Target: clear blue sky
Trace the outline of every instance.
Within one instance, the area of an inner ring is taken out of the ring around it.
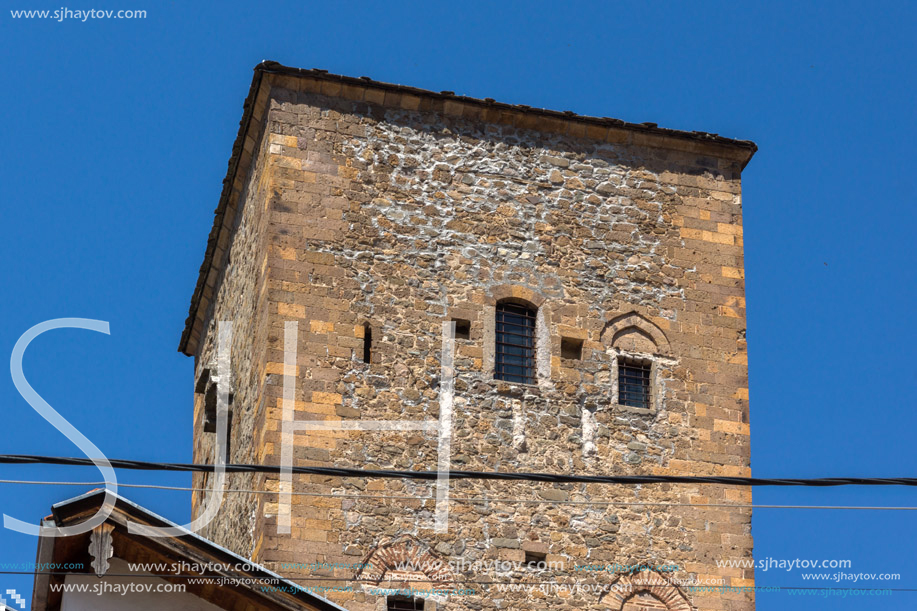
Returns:
[[[0,94],[0,260],[3,290],[0,356],[6,360],[17,338],[33,324],[56,317],[84,317],[110,321],[111,336],[76,330],[54,332],[35,340],[24,365],[33,386],[110,457],[187,462],[191,456],[192,361],[175,352],[254,65],[262,59],[456,93],[755,140],[761,148],[743,175],[753,473],[760,477],[917,476],[913,303],[915,299],[914,71],[917,9],[902,2],[772,2],[375,3],[95,1],[71,8],[146,9],[145,20],[38,21],[0,15],[3,85]],[[901,574],[894,587],[917,588],[917,512],[762,510],[754,512],[755,558],[851,559],[851,572]],[[0,382],[4,453],[76,455],[80,452],[30,409],[5,374]],[[755,502],[781,504],[917,505],[917,488],[759,489]],[[758,594],[758,610],[917,608],[917,592],[877,598],[797,598],[771,592]],[[52,504],[83,491],[77,488],[0,485],[0,511],[36,522]],[[189,518],[187,493],[124,490],[130,498],[179,522]],[[96,469],[1,467],[2,478],[96,480]],[[0,562],[34,562],[36,539],[0,529]],[[811,585],[794,572],[758,571],[758,585]],[[188,484],[189,477],[121,472],[121,481]],[[31,592],[31,579],[0,574],[0,588]],[[60,8],[48,2],[14,0],[6,8]]]

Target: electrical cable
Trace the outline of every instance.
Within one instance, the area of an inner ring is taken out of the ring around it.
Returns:
[[[779,479],[717,476],[589,476],[537,473],[512,473],[465,471],[449,471],[450,479],[521,481],[556,483],[645,484],[664,483],[717,484],[743,486],[798,486],[821,487],[849,485],[892,485],[917,486],[917,478],[783,478]],[[619,502],[563,501],[453,497],[453,502],[508,502],[598,505],[689,506],[757,508],[835,509],[888,510],[917,510],[917,507],[790,506],[784,505],[695,504]],[[394,479],[436,480],[440,476],[438,471],[404,471],[294,466],[290,468],[293,473],[345,477],[372,477]],[[217,466],[204,464],[168,463],[116,459],[108,462],[115,468],[152,471],[213,472]],[[95,466],[91,459],[24,455],[0,455],[0,464],[34,464],[80,466]],[[281,474],[281,466],[233,464],[224,467],[228,473],[262,473]],[[381,497],[377,496],[291,492],[295,495],[372,499],[436,500],[428,497],[402,496]],[[107,482],[50,482],[0,479],[0,483],[18,484],[107,485]],[[208,489],[136,484],[119,484],[124,487],[206,492]],[[758,586],[770,590],[842,590],[845,588],[825,588],[777,586]],[[358,581],[329,577],[283,578],[289,581]],[[913,592],[917,589],[903,588],[854,588],[859,591],[880,591]],[[224,492],[279,494],[275,491],[235,489]],[[457,585],[499,585],[507,582],[470,581]],[[518,582],[524,585],[576,585],[554,582]],[[671,583],[672,587],[718,588],[730,586],[712,585],[681,586]],[[123,576],[138,577],[192,577],[173,575],[141,575],[131,574]],[[0,574],[35,574],[36,572],[0,571]],[[225,575],[193,577],[219,579],[232,578]],[[48,572],[46,574],[69,574],[65,572]]]
[[[756,504],[720,503],[686,503],[619,501],[592,501],[529,499],[515,499],[491,497],[455,497],[450,495],[448,502],[467,503],[507,503],[600,506],[676,507],[764,509],[873,510],[917,511],[917,506],[857,506]],[[436,501],[436,497],[424,497],[408,495],[372,495],[306,492],[294,492],[290,495],[299,496],[367,500]],[[0,479],[0,484],[29,485],[63,485],[89,487],[102,487],[116,484],[107,481],[85,482],[19,480]],[[130,484],[117,482],[117,487],[174,491],[214,493],[217,489],[205,488],[140,484]],[[230,488],[222,490],[223,493],[237,493],[277,495],[278,491]]]
[[[106,577],[155,578],[232,580],[251,582],[271,582],[280,579],[292,582],[324,581],[361,583],[371,587],[382,587],[369,581],[339,577],[285,577],[279,575],[275,578],[269,577],[247,577],[215,574],[209,575],[185,575],[177,573],[156,574],[152,573],[143,574],[135,573],[106,573]],[[546,585],[575,587],[577,583],[546,581],[450,581],[417,578],[413,576],[409,579],[413,583],[449,584],[458,587],[466,585],[502,585],[516,584],[533,586]],[[775,586],[753,586],[760,589],[801,590],[839,590],[917,592],[917,588],[851,588]],[[719,588],[744,589],[744,586],[730,586],[723,584],[661,584],[654,581],[651,585],[655,587],[702,588],[712,590]],[[21,575],[89,575],[92,573],[81,573],[62,571],[12,571],[0,570],[0,574]],[[634,588],[643,584],[635,583]],[[626,575],[626,573],[618,573],[615,575]],[[613,584],[608,584],[609,591]]]
[[[637,484],[675,483],[696,484],[716,484],[742,486],[791,486],[824,487],[851,485],[884,486],[892,485],[917,486],[917,478],[870,478],[848,477],[820,478],[760,478],[725,476],[642,475],[630,476],[573,475],[540,473],[514,473],[453,470],[448,472],[449,479],[497,480],[508,481],[533,481],[553,483],[588,483],[632,485]],[[285,468],[293,473],[339,477],[437,480],[441,476],[439,471],[414,471],[292,466]],[[211,464],[171,463],[117,459],[105,459],[115,468],[152,471],[215,472],[216,466]],[[96,466],[90,458],[36,456],[30,455],[0,455],[0,464],[34,464],[80,466]],[[258,473],[281,474],[285,469],[278,465],[228,464],[224,468],[227,473]]]

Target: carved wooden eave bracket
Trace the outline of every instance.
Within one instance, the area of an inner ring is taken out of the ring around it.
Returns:
[[[98,577],[104,576],[110,567],[109,560],[113,555],[112,533],[115,527],[110,524],[104,523],[92,529],[90,536],[89,554],[93,557],[91,565]]]

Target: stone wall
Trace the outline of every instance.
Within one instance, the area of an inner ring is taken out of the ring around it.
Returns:
[[[257,155],[241,194],[242,204],[234,220],[233,238],[227,249],[222,276],[216,284],[219,288],[207,317],[208,323],[198,352],[195,356],[194,462],[213,463],[217,460],[216,435],[205,430],[205,421],[216,417],[211,403],[209,414],[205,414],[208,390],[214,400],[218,374],[218,338],[221,323],[231,323],[230,378],[226,383],[231,394],[229,409],[229,451],[225,458],[228,463],[255,464],[264,461],[263,442],[265,416],[263,387],[266,381],[268,324],[270,308],[267,292],[268,229],[270,217],[264,212],[271,198],[272,168],[268,154]],[[223,496],[220,510],[200,534],[250,558],[254,556],[258,523],[263,521],[259,505],[264,499],[249,495],[230,493]],[[262,489],[265,485],[263,475],[226,474],[225,489]],[[214,487],[214,475],[197,473],[193,477],[194,488]],[[210,494],[194,493],[192,501],[192,516],[197,517]],[[265,143],[270,138],[261,125],[262,130]]]
[[[591,474],[749,475],[748,403],[739,161],[682,146],[647,145],[607,131],[602,140],[539,129],[539,124],[512,124],[423,111],[406,97],[393,104],[369,87],[356,99],[279,78],[269,92],[257,164],[250,172],[230,256],[199,352],[199,370],[213,360],[216,319],[235,322],[233,461],[280,463],[284,322],[298,320],[296,420],[438,420],[440,407],[442,323],[454,318],[471,321],[470,337],[456,340],[451,461],[453,469]],[[462,609],[632,609],[644,603],[591,593],[502,592],[482,582],[579,582],[611,586],[621,575],[575,572],[573,566],[600,563],[678,565],[643,597],[672,609],[753,610],[751,594],[689,592],[674,581],[722,577],[732,586],[754,585],[751,570],[717,568],[715,560],[752,557],[751,510],[687,506],[751,501],[750,491],[722,486],[670,485],[619,486],[452,481],[451,492],[451,503],[448,533],[433,533],[433,501],[404,499],[434,494],[430,482],[296,476],[292,509],[292,536],[277,534],[277,496],[228,494],[220,516],[204,535],[289,576],[340,578],[320,585],[354,587],[327,595],[352,611],[384,609],[384,598],[368,594],[374,584],[428,586],[442,575],[377,566],[354,582],[352,570],[291,568],[286,563],[352,563],[372,558],[412,558],[420,551],[443,562],[480,564],[451,574],[452,584],[475,589],[478,594],[431,598],[430,608]],[[315,431],[296,434],[296,465],[437,470],[437,433]],[[493,379],[494,308],[504,298],[538,307],[538,384],[515,385]],[[653,402],[647,410],[617,404],[617,359],[624,354],[652,362]],[[201,431],[203,397],[197,400],[195,460],[208,460],[213,435]],[[277,477],[234,477],[229,486],[278,490]],[[561,358],[561,337],[582,341],[581,359]],[[526,568],[526,552],[544,554],[553,568]],[[492,559],[521,563],[509,573],[482,568]],[[371,363],[363,363],[364,330],[372,328]]]

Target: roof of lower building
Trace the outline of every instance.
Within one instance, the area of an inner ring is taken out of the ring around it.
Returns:
[[[244,608],[325,611],[347,611],[340,606],[267,569],[116,494],[97,489],[56,504],[52,508],[52,515],[43,521],[43,526],[51,527],[74,526],[94,516],[105,504],[107,494],[113,507],[105,523],[113,526],[114,547],[118,556],[129,561],[151,564],[171,563],[181,569],[169,577],[197,576],[193,569],[184,569],[205,564],[213,567],[208,576],[219,575],[227,585],[214,586],[185,580],[187,592],[206,600],[219,590],[219,600],[213,601],[217,606],[234,597]],[[37,559],[44,566],[83,566],[64,573],[85,574],[90,566],[89,546],[90,536],[89,532],[65,537],[39,537]],[[60,607],[60,589],[50,587],[52,582],[62,583],[66,575],[59,572],[36,572],[31,609],[41,611]],[[175,529],[182,534],[175,536],[150,536],[141,531],[128,533],[128,522],[143,527]]]

